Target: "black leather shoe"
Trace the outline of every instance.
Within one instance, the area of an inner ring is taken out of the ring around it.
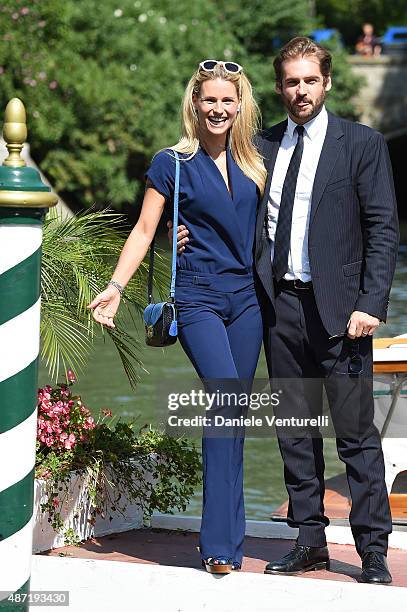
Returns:
[[[389,571],[386,557],[384,554],[376,552],[365,552],[362,557],[362,566],[361,581],[366,583],[377,584],[390,584],[392,581],[392,577]]]
[[[325,569],[329,570],[330,564],[329,555],[327,547],[313,547],[296,544],[292,550],[280,560],[268,563],[264,571],[267,574],[294,575],[303,573],[312,570]]]
[[[209,573],[229,573],[232,571],[233,567],[232,559],[226,557],[218,556],[216,557],[209,557],[206,559],[202,559],[202,564]]]
[[[232,571],[240,571],[241,569],[241,564],[238,562],[234,561],[232,564]]]

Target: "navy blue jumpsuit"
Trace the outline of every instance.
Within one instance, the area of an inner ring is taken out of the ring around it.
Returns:
[[[175,298],[178,311],[179,339],[200,378],[206,381],[226,380],[247,381],[254,377],[262,340],[262,322],[253,279],[253,246],[258,195],[255,183],[244,175],[227,148],[227,164],[230,192],[216,164],[201,147],[192,159],[184,159],[187,155],[181,155],[179,210],[179,224],[184,224],[189,229],[189,241],[184,252],[178,256]],[[243,436],[231,437],[208,436],[204,433],[202,443],[203,477],[203,502],[200,547],[202,559],[211,556],[226,556],[241,564],[245,529],[243,486]],[[165,150],[155,156],[147,174],[155,189],[163,195],[171,207],[174,192],[175,162],[172,150]]]

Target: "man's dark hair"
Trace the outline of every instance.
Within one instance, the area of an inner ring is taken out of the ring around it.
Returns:
[[[299,57],[314,56],[318,59],[320,66],[321,74],[323,75],[325,83],[331,74],[332,64],[332,57],[328,50],[306,37],[296,37],[289,41],[279,52],[273,62],[277,82],[281,87],[282,81],[282,63],[287,60],[294,59]]]

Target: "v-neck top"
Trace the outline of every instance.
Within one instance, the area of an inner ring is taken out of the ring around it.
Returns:
[[[240,287],[242,283],[251,279],[253,270],[253,248],[258,197],[257,185],[244,174],[234,160],[228,147],[226,151],[230,193],[218,166],[203,148],[199,148],[195,156],[189,160],[187,154],[180,154],[179,224],[185,225],[189,231],[189,239],[184,252],[177,257],[177,270],[220,275],[230,287]],[[173,216],[173,201],[175,177],[175,158],[172,150],[168,149],[156,154],[146,175],[154,186],[166,199],[165,212],[170,220]]]

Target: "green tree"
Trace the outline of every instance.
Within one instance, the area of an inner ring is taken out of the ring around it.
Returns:
[[[156,150],[175,142],[179,133],[179,108],[185,85],[195,66],[204,58],[233,58],[243,65],[253,83],[264,117],[264,125],[269,125],[283,116],[283,110],[274,90],[272,57],[277,47],[293,35],[307,33],[313,27],[308,0],[264,1],[254,0],[250,5],[239,0],[176,0],[15,0],[2,0],[0,11],[0,107],[4,108],[9,98],[19,96],[27,108],[32,155],[63,198],[77,210],[93,206],[101,209],[109,205],[135,216],[137,212],[133,202],[142,198],[145,171]],[[352,115],[348,100],[357,89],[342,58],[338,61],[338,74],[330,100],[339,114]]]
[[[1,72],[0,101],[3,107],[8,99],[15,96],[21,97],[27,108],[33,156],[50,178],[54,186],[68,202],[83,206],[112,204],[117,208],[134,201],[147,166],[154,152],[165,144],[175,142],[178,130],[178,109],[185,82],[200,58],[214,54],[223,56],[225,48],[235,45],[232,33],[225,33],[212,4],[169,1],[91,0],[45,0],[26,3],[16,0],[3,0],[0,12],[0,60]]]

